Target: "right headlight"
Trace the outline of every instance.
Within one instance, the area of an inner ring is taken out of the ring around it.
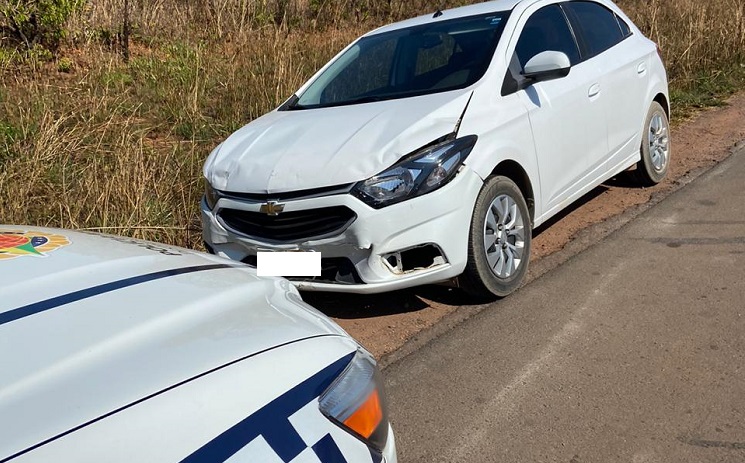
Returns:
[[[369,205],[375,208],[380,208],[431,192],[443,186],[453,179],[465,159],[469,155],[477,140],[477,135],[471,135],[426,147],[408,156],[383,172],[368,179],[357,183],[352,190],[354,194]]]
[[[220,196],[219,192],[213,188],[209,182],[204,178],[204,185],[205,189],[204,194],[206,204],[210,210],[213,210]]]
[[[360,348],[346,368],[319,398],[319,407],[321,412],[330,419],[361,439],[376,450],[382,451],[387,441],[389,427],[382,384],[382,377],[372,356]]]

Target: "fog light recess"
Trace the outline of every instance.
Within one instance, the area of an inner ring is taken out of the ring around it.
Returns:
[[[382,257],[384,264],[388,267],[390,271],[396,274],[402,274],[414,271],[426,269],[446,264],[447,260],[439,247],[434,244],[427,244],[383,255]]]

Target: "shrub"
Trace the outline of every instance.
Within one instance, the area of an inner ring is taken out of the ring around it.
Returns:
[[[57,68],[58,72],[65,73],[69,73],[71,72],[73,67],[73,62],[68,58],[64,58],[59,59],[57,63]]]
[[[52,51],[57,49],[61,41],[66,35],[65,24],[72,14],[81,10],[88,0],[0,0],[0,33],[27,49],[31,49],[35,46],[41,46]]]

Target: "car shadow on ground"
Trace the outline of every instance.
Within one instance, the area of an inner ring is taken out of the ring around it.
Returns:
[[[431,307],[430,300],[439,304],[455,306],[470,305],[476,302],[460,289],[441,285],[427,285],[419,287],[378,294],[355,294],[320,292],[302,292],[303,300],[315,307],[328,316],[341,319],[360,319],[420,311]]]
[[[566,217],[604,193],[610,189],[605,183],[594,188],[576,201],[562,209],[561,211],[537,227],[533,231],[533,239],[536,238]]]
[[[645,186],[641,184],[634,176],[634,170],[628,170],[620,173],[604,182],[603,185],[610,187],[626,188],[631,189],[635,189],[644,188]]]
[[[538,227],[533,230],[533,238],[536,238],[566,217],[609,190],[612,188],[636,189],[645,188],[634,178],[633,171],[624,171],[607,180],[584,195]]]

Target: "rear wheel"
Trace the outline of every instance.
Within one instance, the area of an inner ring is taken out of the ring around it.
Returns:
[[[531,241],[531,221],[526,202],[520,190],[511,179],[501,176],[495,176],[487,179],[475,203],[470,230],[468,248],[468,262],[465,270],[460,279],[461,287],[471,295],[479,299],[493,299],[506,296],[518,288],[526,275],[530,253]]]
[[[670,158],[669,123],[666,112],[659,103],[653,102],[646,117],[641,148],[641,158],[634,172],[638,182],[646,186],[652,186],[662,181],[667,174]]]

